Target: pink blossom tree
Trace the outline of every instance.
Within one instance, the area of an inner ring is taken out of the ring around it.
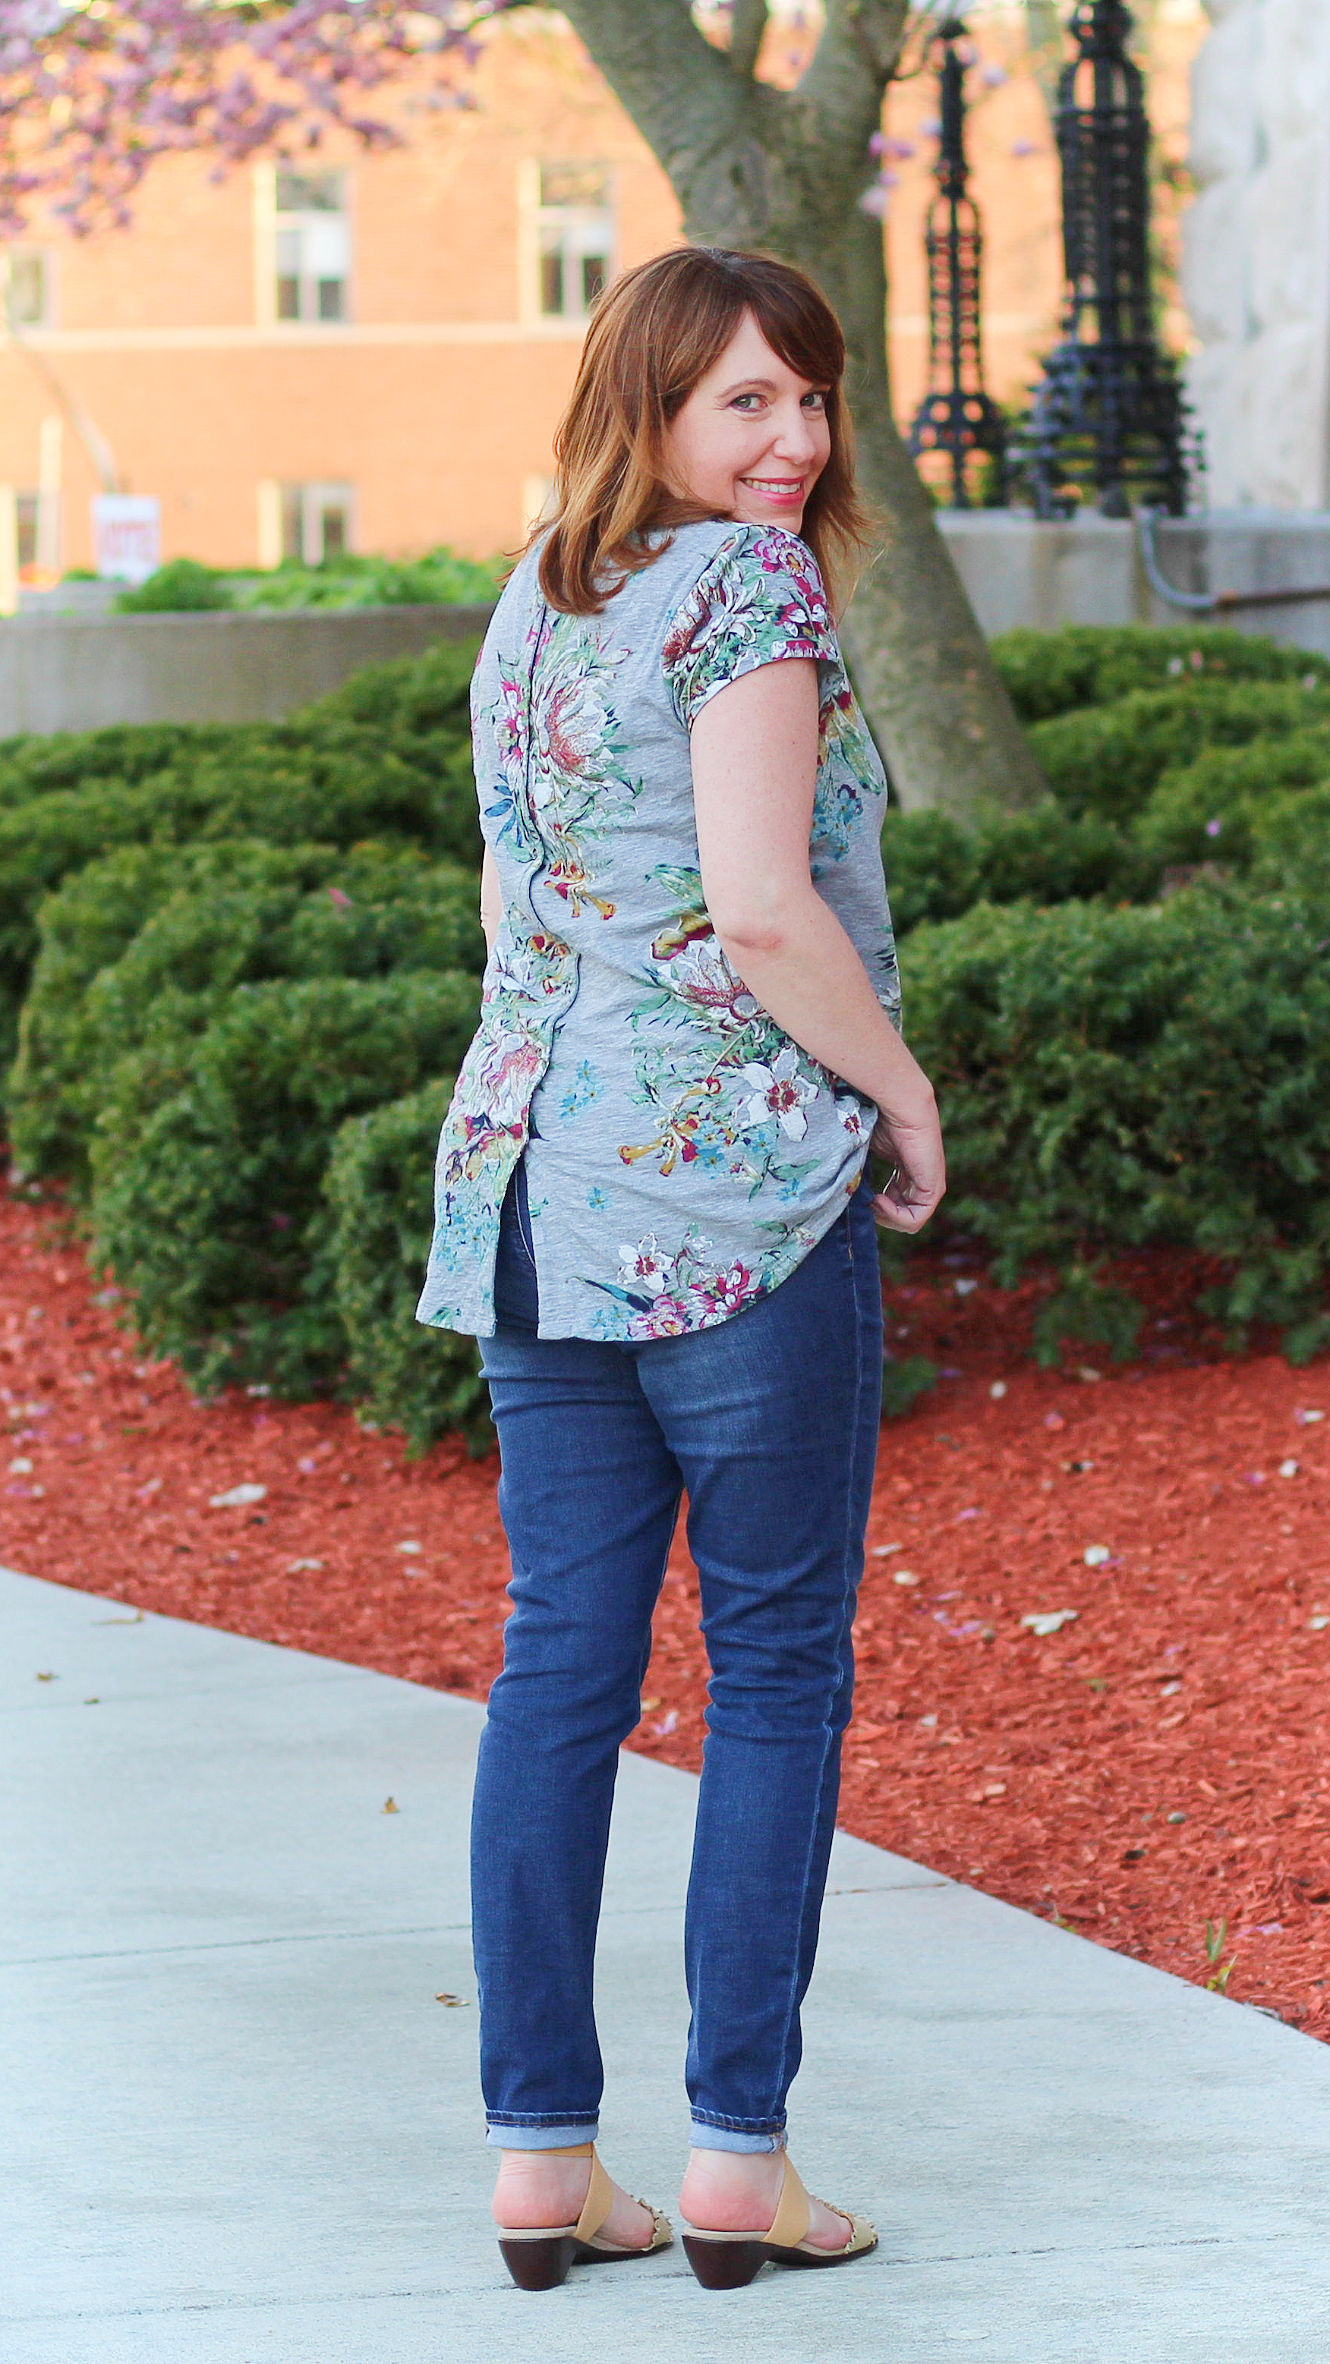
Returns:
[[[904,805],[945,809],[964,821],[1034,802],[1044,788],[892,419],[886,357],[881,108],[909,29],[909,0],[823,0],[818,33],[794,86],[781,89],[760,72],[770,0],[714,0],[702,25],[687,0],[564,0],[564,13],[673,183],[691,240],[767,249],[807,268],[831,298],[846,328],[863,483],[886,525],[883,550],[862,581],[844,621],[844,639],[862,700]],[[400,138],[372,103],[394,80],[431,73],[442,105],[469,105],[468,74],[487,24],[524,0],[0,0],[0,235],[13,235],[38,208],[51,208],[75,231],[128,221],[135,189],[159,158],[187,151],[210,153],[220,173],[261,153],[298,156],[336,129],[373,149]]]

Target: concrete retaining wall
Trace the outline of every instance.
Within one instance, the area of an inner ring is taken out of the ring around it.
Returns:
[[[1094,516],[1047,524],[1015,513],[943,513],[938,521],[982,626],[990,636],[1020,625],[1051,630],[1068,623],[1178,625],[1188,620],[1187,613],[1157,596],[1147,579],[1138,524]],[[1241,510],[1159,523],[1156,533],[1159,566],[1166,581],[1184,592],[1241,592],[1309,586],[1330,587],[1330,514]],[[1330,597],[1226,609],[1190,620],[1266,635],[1330,656]]]
[[[99,618],[81,615],[19,617],[0,625],[0,735],[90,728],[113,722],[274,720],[333,688],[362,666],[484,631],[487,607],[424,606],[344,611],[213,613]],[[1047,630],[1066,624],[1181,623],[1188,618],[1150,589],[1137,524],[1092,516],[1055,524],[1005,512],[941,513],[941,528],[985,631],[991,636],[1021,624]],[[1193,593],[1330,585],[1330,515],[1243,510],[1160,524],[1157,535],[1159,563],[1168,582]],[[1269,606],[1239,607],[1192,619],[1271,635],[1330,657],[1330,596]]]
[[[0,626],[0,735],[89,729],[111,723],[246,721],[277,718],[336,687],[361,666],[419,652],[437,641],[467,638],[484,630],[489,608],[439,605],[339,611],[211,612],[97,618],[73,615],[13,619]]]

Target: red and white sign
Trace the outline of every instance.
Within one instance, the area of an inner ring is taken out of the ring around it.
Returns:
[[[92,514],[96,573],[99,577],[137,585],[146,580],[161,564],[161,504],[155,497],[101,493],[92,500]]]

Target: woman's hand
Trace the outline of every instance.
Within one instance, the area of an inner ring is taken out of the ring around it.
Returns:
[[[908,1234],[917,1233],[939,1205],[946,1188],[945,1157],[936,1105],[930,1102],[925,1113],[909,1119],[880,1115],[871,1138],[870,1155],[885,1161],[893,1170],[884,1188],[873,1196],[874,1215],[880,1226]]]

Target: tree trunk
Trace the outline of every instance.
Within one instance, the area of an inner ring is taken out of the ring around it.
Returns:
[[[879,126],[882,93],[897,58],[908,0],[827,0],[826,25],[811,63],[794,92],[781,93],[745,71],[756,54],[753,6],[741,10],[745,54],[734,65],[695,30],[684,0],[564,0],[565,12],[669,175],[681,203],[687,237],[697,242],[762,248],[807,269],[837,307],[850,348],[847,387],[856,424],[863,491],[884,525],[880,545],[844,619],[843,640],[864,710],[888,765],[895,793],[906,809],[938,808],[969,824],[991,809],[1028,807],[1046,791],[891,414],[885,342],[886,285],[881,228],[858,203],[871,177],[868,142]]]

